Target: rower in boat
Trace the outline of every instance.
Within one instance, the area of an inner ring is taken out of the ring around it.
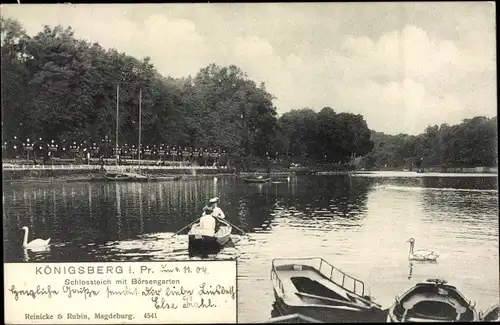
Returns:
[[[223,219],[225,218],[225,214],[224,213],[220,207],[218,207],[219,198],[217,197],[215,197],[211,199],[210,198],[208,206],[211,207],[212,207],[213,211],[212,215],[217,218]]]
[[[213,214],[213,210],[212,208],[207,206],[204,209],[202,216],[199,221],[199,227],[200,229],[203,233],[203,235],[210,236],[214,236],[214,235],[216,231],[216,219],[213,217],[212,212]]]
[[[211,211],[211,216],[214,218],[215,222],[215,232],[217,232],[220,228],[220,223],[219,219],[225,219],[225,215],[221,208],[217,206],[218,201],[219,203],[219,198],[217,197],[213,197],[215,198],[210,199],[208,203],[204,208],[204,214],[206,210],[207,211]]]

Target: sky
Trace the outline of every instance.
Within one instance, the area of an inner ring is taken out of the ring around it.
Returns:
[[[106,48],[114,48],[140,59],[149,56],[159,72],[165,76],[180,77],[193,76],[202,68],[212,63],[223,66],[235,64],[257,83],[264,82],[268,91],[276,97],[274,103],[280,116],[290,110],[308,107],[318,111],[327,106],[338,112],[348,112],[363,115],[370,129],[390,134],[421,134],[428,125],[447,123],[452,125],[478,115],[490,117],[497,115],[496,69],[495,2],[406,2],[369,3],[156,4],[1,5],[1,15],[18,19],[30,36],[38,33],[44,25],[72,26],[76,37],[99,43]]]

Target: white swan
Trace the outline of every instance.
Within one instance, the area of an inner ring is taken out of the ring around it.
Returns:
[[[291,180],[290,175],[288,175],[287,180],[287,182],[290,182],[290,178]]]
[[[24,234],[23,245],[22,243],[23,248],[37,248],[44,247],[48,246],[51,239],[51,238],[46,239],[48,240],[39,239],[35,239],[31,241],[28,244],[28,235],[29,231],[28,227],[25,226],[21,228],[24,230]]]
[[[216,182],[218,181],[216,180],[218,180],[216,176],[214,176],[213,181]]]
[[[411,243],[410,244],[410,248],[408,256],[409,261],[410,260],[425,261],[436,261],[436,259],[440,256],[433,251],[420,250],[416,251],[414,251],[415,238],[410,238],[407,242]]]

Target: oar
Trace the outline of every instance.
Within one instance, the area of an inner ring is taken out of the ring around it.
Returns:
[[[248,236],[249,234],[236,226],[227,220],[223,219],[221,219],[217,217],[218,220],[223,223],[227,223],[234,228],[238,230],[243,234]]]
[[[171,238],[177,235],[181,232],[187,228],[191,226],[198,221],[199,221],[200,218],[197,219],[188,225],[178,231],[173,235],[172,234]]]

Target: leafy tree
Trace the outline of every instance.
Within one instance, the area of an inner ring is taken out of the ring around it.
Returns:
[[[74,142],[88,144],[95,142],[108,149],[113,148],[116,139],[117,91],[119,87],[118,135],[119,144],[129,147],[138,146],[140,126],[143,146],[197,147],[206,150],[226,150],[231,161],[257,160],[285,156],[287,160],[310,163],[351,163],[356,157],[363,157],[361,165],[371,168],[389,167],[450,166],[489,166],[497,164],[497,145],[496,118],[476,117],[455,125],[429,126],[422,134],[415,136],[400,134],[393,136],[370,130],[362,115],[335,112],[331,107],[325,107],[318,112],[308,108],[291,110],[278,118],[273,95],[268,92],[263,83],[258,84],[237,67],[211,64],[203,68],[194,76],[175,78],[160,75],[148,57],[139,59],[113,49],[106,50],[98,44],[75,38],[73,30],[62,26],[45,27],[33,37],[28,36],[19,22],[2,17],[0,22],[1,40],[1,74],[3,137],[9,139],[41,138],[46,142],[54,140],[64,146]],[[139,100],[141,104],[141,122],[139,126]]]

